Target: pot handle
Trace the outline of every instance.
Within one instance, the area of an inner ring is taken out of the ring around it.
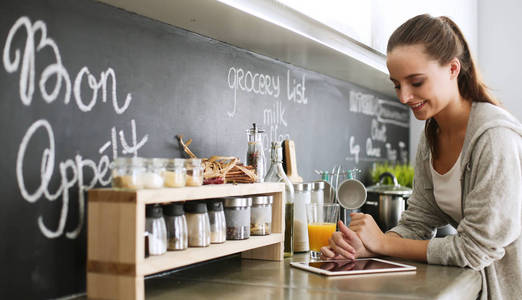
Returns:
[[[394,187],[395,186],[399,186],[397,179],[392,173],[388,172],[383,172],[379,177],[379,184],[382,184],[384,180],[385,177],[390,177],[392,179]]]

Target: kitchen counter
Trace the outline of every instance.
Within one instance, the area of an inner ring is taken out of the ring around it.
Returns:
[[[466,268],[431,265],[388,258],[392,260],[417,266],[416,272],[330,277],[320,275],[294,268],[288,264],[292,261],[307,261],[307,255],[299,254],[280,262],[242,259],[238,256],[232,256],[175,272],[164,276],[147,279],[145,283],[146,299],[162,300],[167,299],[345,299],[357,297],[357,299],[476,299],[481,289],[481,278],[479,272]]]

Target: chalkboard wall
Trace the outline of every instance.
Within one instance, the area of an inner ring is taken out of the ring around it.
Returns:
[[[337,165],[365,170],[366,179],[371,163],[384,160],[407,161],[409,112],[397,101],[358,86],[278,61],[177,28],[92,1],[22,0],[3,0],[0,5],[0,37],[2,56],[0,71],[0,139],[3,143],[0,160],[2,201],[0,234],[3,238],[1,250],[1,299],[23,299],[56,297],[85,292],[86,231],[86,189],[110,184],[109,164],[116,156],[179,157],[183,155],[175,136],[180,133],[193,140],[191,148],[200,158],[215,155],[237,156],[244,161],[247,147],[245,130],[254,122],[266,129],[265,148],[269,148],[269,142],[289,138],[295,141],[299,174],[306,180],[319,179],[314,170],[330,170]]]

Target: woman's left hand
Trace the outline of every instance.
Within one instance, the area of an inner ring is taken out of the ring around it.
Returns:
[[[348,227],[357,234],[367,249],[375,253],[383,253],[382,249],[384,245],[385,241],[385,236],[376,223],[372,216],[368,214],[358,213],[350,213],[351,221]]]

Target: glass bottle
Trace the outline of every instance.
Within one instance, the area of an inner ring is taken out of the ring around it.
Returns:
[[[308,225],[306,213],[306,207],[311,201],[311,197],[312,183],[295,183],[294,186],[295,195],[294,202],[294,252],[305,252],[309,251],[308,229],[307,226]]]
[[[263,182],[265,171],[265,163],[266,159],[264,153],[262,141],[262,133],[264,133],[264,130],[257,128],[256,123],[253,123],[253,127],[247,130],[248,139],[247,160],[246,158],[247,165],[253,166],[256,172],[257,178],[256,182]]]
[[[150,255],[159,255],[164,254],[167,250],[167,236],[166,225],[165,221],[163,217],[162,207],[158,205],[146,205],[146,226],[145,230],[148,234],[148,249]]]
[[[267,174],[265,177],[265,182],[281,182],[285,183],[285,234],[284,251],[285,257],[293,256],[294,216],[294,189],[292,184],[286,175],[282,165],[282,150],[280,142],[272,142],[271,147],[271,165]]]
[[[188,232],[186,219],[183,208],[183,203],[178,203],[169,204],[163,207],[165,216],[165,220],[167,228],[167,232],[168,250],[185,250],[188,246]]]

